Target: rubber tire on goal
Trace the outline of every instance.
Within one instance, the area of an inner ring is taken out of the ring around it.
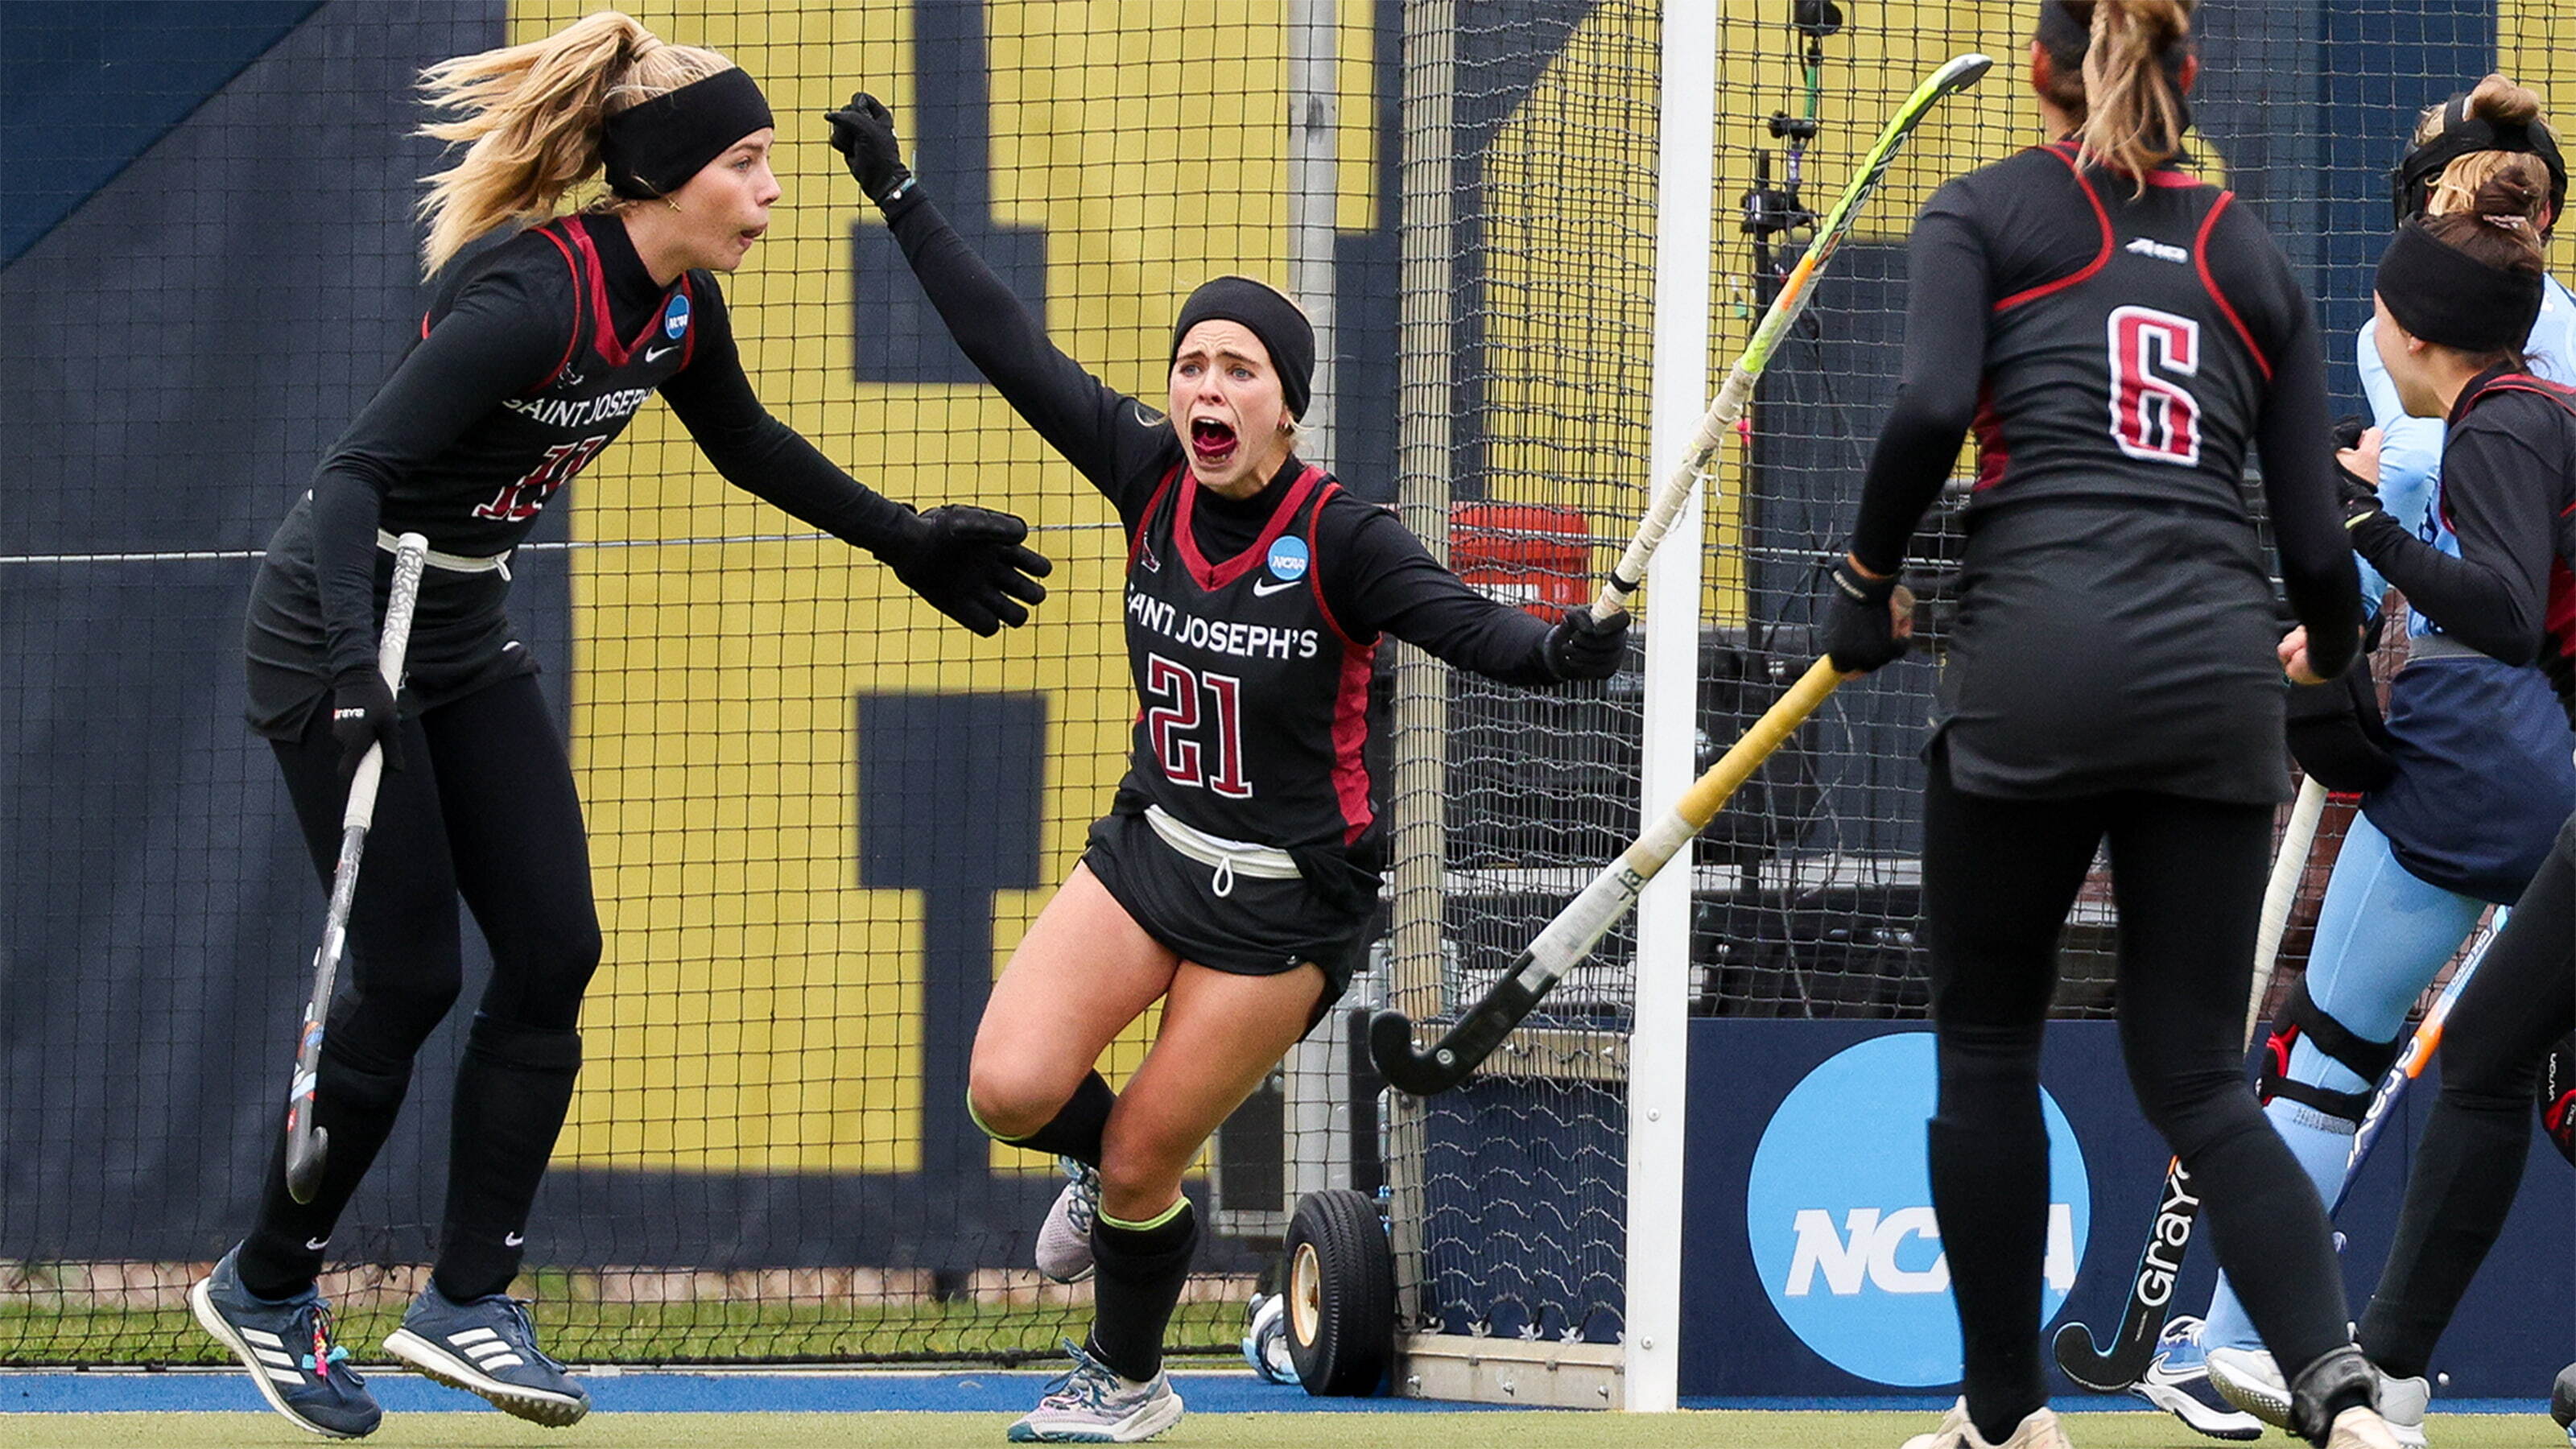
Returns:
[[[1393,1254],[1375,1200],[1355,1190],[1335,1189],[1304,1195],[1295,1208],[1286,1238],[1287,1268],[1282,1292],[1287,1299],[1288,1350],[1301,1384],[1312,1397],[1353,1397],[1374,1395],[1385,1381],[1394,1359],[1395,1302]]]

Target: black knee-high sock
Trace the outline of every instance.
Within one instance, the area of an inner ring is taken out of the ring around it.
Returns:
[[[996,1136],[996,1140],[1015,1147],[1073,1159],[1097,1168],[1101,1162],[1103,1131],[1118,1097],[1096,1070],[1088,1074],[1056,1116],[1035,1132],[1018,1138]]]
[[[463,1301],[506,1291],[520,1267],[527,1216],[568,1109],[581,1058],[579,1033],[570,1029],[534,1027],[478,1013],[473,1022],[455,1090],[448,1183],[441,1246],[432,1281],[450,1300]]]
[[[326,1242],[395,1124],[412,1075],[410,1060],[395,1063],[367,1060],[335,1030],[326,1034],[319,1060],[314,1123],[327,1137],[323,1172],[312,1203],[296,1203],[285,1186],[284,1131],[275,1132],[262,1186],[257,1219],[235,1262],[243,1289],[261,1298],[284,1299],[306,1290],[320,1273]]]
[[[2423,1135],[2379,1291],[2369,1302],[2361,1323],[2360,1341],[2375,1365],[2396,1377],[2421,1377],[2457,1305],[2501,1231],[2519,1188],[2530,1128],[2526,1100],[2501,1102],[2461,1101],[2447,1091],[2436,1102]]]
[[[1988,1066],[1964,1065],[1959,1054],[1944,1051],[1940,1113],[1927,1124],[1930,1182],[1963,1335],[1963,1391],[1980,1434],[1998,1444],[2047,1399],[2037,1346],[2048,1207],[2048,1138],[2035,1081]]]
[[[1166,1215],[1148,1226],[1123,1223],[1103,1213],[1096,1221],[1092,1241],[1096,1265],[1095,1321],[1090,1336],[1091,1352],[1098,1360],[1128,1380],[1150,1380],[1161,1368],[1163,1335],[1190,1270],[1198,1234],[1195,1212],[1186,1196]]]

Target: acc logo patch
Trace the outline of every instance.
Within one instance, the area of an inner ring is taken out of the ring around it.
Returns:
[[[1265,560],[1267,570],[1271,577],[1283,583],[1292,583],[1303,578],[1310,569],[1311,556],[1308,544],[1300,537],[1284,536],[1272,542]]]
[[[1892,1386],[1925,1387],[1956,1383],[1962,1370],[1962,1342],[1930,1191],[1925,1127],[1935,1105],[1934,1037],[1925,1031],[1878,1036],[1854,1045],[1815,1067],[1781,1103],[1762,1136],[1750,1169],[1746,1203],[1749,1243],[1766,1295],[1782,1320],[1809,1348],[1848,1373]],[[2089,1230],[2090,1190],[2081,1148],[2063,1112],[2043,1090],[2042,1105],[2049,1136],[2050,1183],[2040,1327],[2060,1309],[2074,1283]]]
[[[691,310],[688,298],[684,295],[675,295],[670,300],[663,319],[663,329],[667,337],[675,340],[683,336],[689,325]]]

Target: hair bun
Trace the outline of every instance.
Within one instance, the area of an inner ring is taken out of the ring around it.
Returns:
[[[2481,218],[2499,225],[2528,226],[2527,218],[2539,208],[2545,195],[2514,168],[2500,169],[2478,186],[2473,208]]]

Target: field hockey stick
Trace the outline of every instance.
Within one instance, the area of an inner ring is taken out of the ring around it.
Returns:
[[[2328,1214],[2339,1212],[2357,1180],[2359,1170],[2380,1137],[2392,1105],[2423,1072],[2441,1043],[2449,1014],[2500,932],[2488,927],[2482,934],[2418,1025],[2404,1050],[2378,1082],[2347,1156],[2342,1181]]]
[[[1708,477],[1720,445],[1741,418],[1777,343],[1812,300],[1817,279],[1856,222],[1860,208],[1879,185],[1899,151],[1936,103],[1976,83],[1993,64],[1986,55],[1973,53],[1953,57],[1913,90],[1878,136],[1860,168],[1823,219],[1797,266],[1788,275],[1694,432],[1682,459],[1661,485],[1632,539],[1591,607],[1597,621],[1621,611],[1643,584],[1647,564],[1703,478]]]
[[[1426,1052],[1413,1047],[1413,1021],[1398,1009],[1380,1010],[1370,1024],[1370,1049],[1375,1063],[1387,1082],[1413,1095],[1428,1097],[1456,1085],[1471,1073],[1569,970],[1584,959],[1602,935],[1628,914],[1646,883],[1714,818],[1734,791],[1834,690],[1842,678],[1828,659],[1821,659],[1682,795],[1677,803],[1557,914],[1507,968],[1499,980]]]
[[[2130,1293],[2108,1350],[2098,1347],[2089,1328],[2073,1321],[2061,1326],[2051,1341],[2058,1368],[2079,1386],[2098,1392],[2122,1392],[2138,1382],[2152,1362],[2182,1264],[2195,1230],[2199,1201],[2178,1158],[2170,1159],[2152,1224],[2132,1279]],[[2275,968],[2277,952],[2302,881],[2329,792],[2311,776],[2303,782],[2270,873],[2262,907],[2244,1028],[2244,1049],[2249,1049]]]
[[[297,1203],[311,1203],[321,1179],[328,1151],[328,1133],[314,1124],[319,1061],[327,1014],[344,950],[355,888],[383,769],[383,746],[371,744],[354,772],[342,821],[342,836],[321,941],[314,955],[312,988],[305,1011],[291,1079],[286,1129],[285,1171],[289,1193]],[[393,579],[379,649],[379,668],[389,689],[398,693],[428,544],[422,534],[406,533],[397,541]]]

